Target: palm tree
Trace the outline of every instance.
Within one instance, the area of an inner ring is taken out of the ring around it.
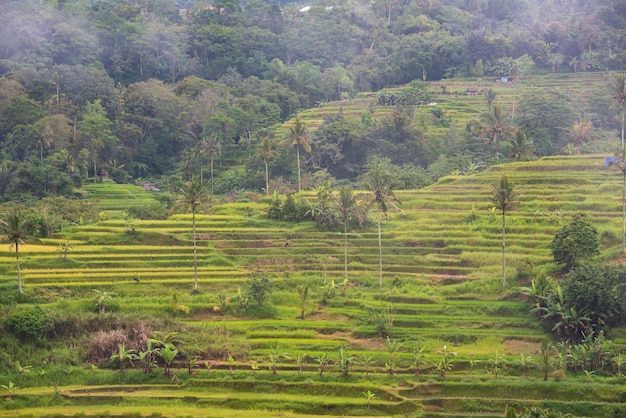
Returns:
[[[221,155],[221,144],[217,136],[216,136],[211,139],[206,138],[201,141],[200,146],[200,154],[208,153],[210,156],[210,165],[211,187],[212,193],[214,189],[214,160],[215,156]],[[201,176],[200,183],[203,184],[202,171],[202,159],[200,162],[200,174]]]
[[[269,176],[268,159],[275,155],[274,146],[274,142],[268,137],[264,137],[261,143],[259,150],[259,154],[263,159],[265,170],[266,196],[269,196]]]
[[[281,143],[281,145],[290,145],[294,147],[296,151],[297,159],[298,181],[298,191],[301,191],[301,180],[300,157],[300,146],[309,154],[311,151],[311,147],[308,141],[308,135],[305,122],[304,124],[298,116],[295,119],[294,124],[289,129],[285,139]]]
[[[587,141],[589,133],[593,127],[592,121],[586,119],[585,120],[581,120],[573,125],[570,129],[570,133],[574,141],[574,143],[577,147],[582,148],[582,145]]]
[[[615,75],[613,84],[611,86],[611,90],[613,97],[615,101],[615,105],[621,112],[621,145],[623,149],[625,144],[624,139],[625,122],[626,106],[626,73],[623,72]]]
[[[509,152],[509,157],[517,161],[521,161],[521,160],[533,155],[534,151],[534,145],[532,141],[528,139],[526,135],[522,130],[518,130],[515,135],[511,142],[511,148]]]
[[[490,88],[484,91],[484,95],[488,105],[488,110],[490,110],[492,105],[496,98],[497,94],[492,88]]]
[[[194,262],[194,293],[199,291],[198,285],[197,264],[197,243],[196,234],[195,213],[208,201],[208,193],[205,185],[197,181],[196,177],[192,176],[191,180],[185,185],[182,191],[184,196],[180,203],[185,205],[192,211],[192,231]]]
[[[499,153],[500,143],[503,138],[512,136],[517,130],[510,122],[508,113],[502,111],[499,103],[496,103],[488,112],[480,114],[480,119],[482,126],[479,128],[481,133],[490,143],[494,143],[496,147],[496,161],[499,162]]]
[[[388,211],[390,208],[395,209],[399,209],[398,205],[400,202],[395,195],[393,189],[397,180],[389,173],[389,161],[384,159],[379,159],[374,162],[371,169],[365,174],[364,181],[364,185],[370,193],[368,206],[376,205],[377,209],[378,242],[379,246],[379,286],[382,287],[382,246],[381,223],[381,213],[384,213],[386,220],[388,217]]]
[[[340,187],[338,196],[336,200],[336,211],[340,214],[344,229],[344,279],[348,278],[348,268],[347,270],[348,262],[347,256],[348,238],[348,225],[353,214],[356,208],[356,202],[354,196],[352,186],[344,186]]]
[[[498,209],[502,211],[502,285],[506,286],[506,264],[505,255],[506,239],[505,241],[506,233],[506,223],[505,218],[507,210],[512,209],[518,198],[518,194],[516,193],[512,184],[508,181],[507,177],[503,175],[500,179],[500,181],[492,184],[493,192],[492,200]]]
[[[18,278],[18,285],[19,293],[23,295],[23,291],[19,255],[19,248],[20,244],[24,244],[26,240],[32,238],[29,234],[31,228],[29,222],[20,210],[14,208],[9,210],[4,219],[0,219],[0,235],[10,242],[9,250],[12,251],[15,247],[15,253]]]

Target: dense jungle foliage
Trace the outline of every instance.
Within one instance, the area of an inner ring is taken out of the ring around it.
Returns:
[[[314,131],[303,127],[301,164],[304,186],[332,177],[354,182],[373,156],[390,158],[407,187],[420,187],[451,171],[487,165],[505,158],[521,159],[558,153],[569,144],[571,153],[585,144],[606,144],[619,128],[623,109],[611,91],[613,75],[607,75],[607,88],[582,101],[556,90],[532,90],[520,97],[512,119],[489,88],[481,92],[490,106],[462,129],[437,108],[427,115],[415,113],[415,105],[427,105],[434,96],[426,81],[454,77],[514,81],[522,75],[564,72],[623,70],[626,57],[626,1],[569,0],[428,0],[324,1],[309,3],[215,0],[89,0],[5,1],[0,7],[0,151],[0,198],[26,201],[52,195],[72,196],[85,180],[106,175],[118,182],[157,182],[160,187],[174,189],[193,175],[211,177],[213,192],[224,193],[237,189],[296,189],[297,162],[282,130],[275,129],[301,110],[378,91],[378,98],[364,98],[369,106],[393,106],[393,110],[385,120],[374,120],[367,111],[356,117],[339,112]],[[427,127],[434,123],[447,131],[443,136],[432,136]],[[586,145],[586,151],[611,150],[607,145]]]

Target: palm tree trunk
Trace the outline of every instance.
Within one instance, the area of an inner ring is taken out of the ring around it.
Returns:
[[[200,158],[199,156],[200,162],[200,184],[203,185],[203,162],[202,153],[200,153]]]
[[[18,286],[19,294],[23,294],[23,289],[22,285],[21,272],[19,258],[19,243],[17,242],[15,243],[16,255],[16,261],[18,277]]]
[[[211,158],[210,164],[211,178],[211,192],[215,191],[214,190],[214,157],[212,153]]]
[[[301,180],[300,167],[300,163],[299,148],[296,144],[297,162],[298,180],[298,192],[302,191],[301,190]]]
[[[93,168],[94,172],[93,175],[94,180],[94,184],[97,183],[97,170],[96,161],[94,158],[93,163]]]
[[[197,244],[196,240],[195,217],[195,211],[192,211],[192,223],[193,247],[194,269],[194,292],[198,292],[199,288],[198,287],[197,264]]]
[[[622,171],[624,177],[622,183],[622,253],[626,253],[626,170]]]
[[[382,271],[383,266],[382,261],[382,240],[381,227],[381,223],[380,208],[377,213],[378,233],[379,256],[379,287],[382,287],[382,278],[383,280]]]
[[[344,218],[344,278],[348,278],[348,274],[347,263],[348,265],[347,256],[348,235],[347,233],[347,218]]]
[[[266,196],[269,196],[269,175],[267,159],[265,158],[264,157],[265,170],[265,174],[266,192]]]
[[[623,172],[623,180],[622,201],[622,253],[626,253],[626,169]]]
[[[626,116],[626,112],[622,111],[622,150],[624,147],[624,117]]]
[[[505,214],[506,210],[504,209],[503,208],[502,215],[502,285],[505,286],[506,284],[506,263],[505,252],[506,242],[505,238],[506,234],[505,219]]]

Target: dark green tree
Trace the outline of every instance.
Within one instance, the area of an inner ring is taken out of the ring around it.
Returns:
[[[499,182],[492,184],[493,193],[492,197],[492,201],[501,212],[502,214],[502,286],[506,285],[506,212],[514,208],[515,203],[517,202],[519,197],[513,186],[509,181],[507,177],[502,175]]]
[[[596,334],[608,326],[614,325],[620,321],[624,312],[624,294],[626,289],[623,283],[626,276],[626,271],[610,265],[593,262],[583,262],[577,268],[568,273],[563,281],[563,294],[566,305],[580,312],[585,312],[589,320],[589,327]]]
[[[597,229],[591,224],[588,214],[581,212],[577,212],[569,223],[558,230],[551,244],[551,250],[556,263],[564,263],[567,270],[570,270],[586,260],[590,259],[599,253],[599,239]]]

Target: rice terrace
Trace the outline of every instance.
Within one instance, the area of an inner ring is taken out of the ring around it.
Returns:
[[[613,327],[599,347],[586,345],[579,359],[555,344],[546,349],[550,332],[531,311],[530,279],[559,272],[549,249],[555,233],[579,211],[587,212],[600,235],[602,259],[619,261],[621,246],[621,173],[606,166],[604,156],[585,155],[497,165],[474,175],[450,175],[421,190],[396,191],[403,207],[382,224],[383,282],[379,287],[378,239],[375,224],[348,231],[348,277],[344,280],[344,236],[340,230],[324,231],[311,222],[293,223],[268,219],[269,198],[218,203],[196,215],[198,292],[193,292],[192,214],[174,214],[164,220],[127,219],[122,212],[133,201],[148,205],[155,195],[137,186],[104,183],[84,185],[87,192],[110,216],[97,223],[72,227],[39,242],[19,247],[25,294],[19,298],[21,308],[47,312],[49,338],[24,351],[18,337],[3,336],[3,368],[0,416],[210,416],[214,417],[413,416],[503,416],[507,408],[541,407],[581,416],[605,416],[625,402],[620,358],[626,339],[623,328]],[[504,173],[519,191],[519,201],[507,215],[507,284],[501,284],[501,220],[490,198],[493,185]],[[2,248],[2,289],[15,289],[14,253]],[[3,321],[7,322],[15,308],[12,293],[4,293]],[[600,367],[591,369],[592,353],[602,357]],[[304,192],[304,198],[316,198],[313,192]]]

